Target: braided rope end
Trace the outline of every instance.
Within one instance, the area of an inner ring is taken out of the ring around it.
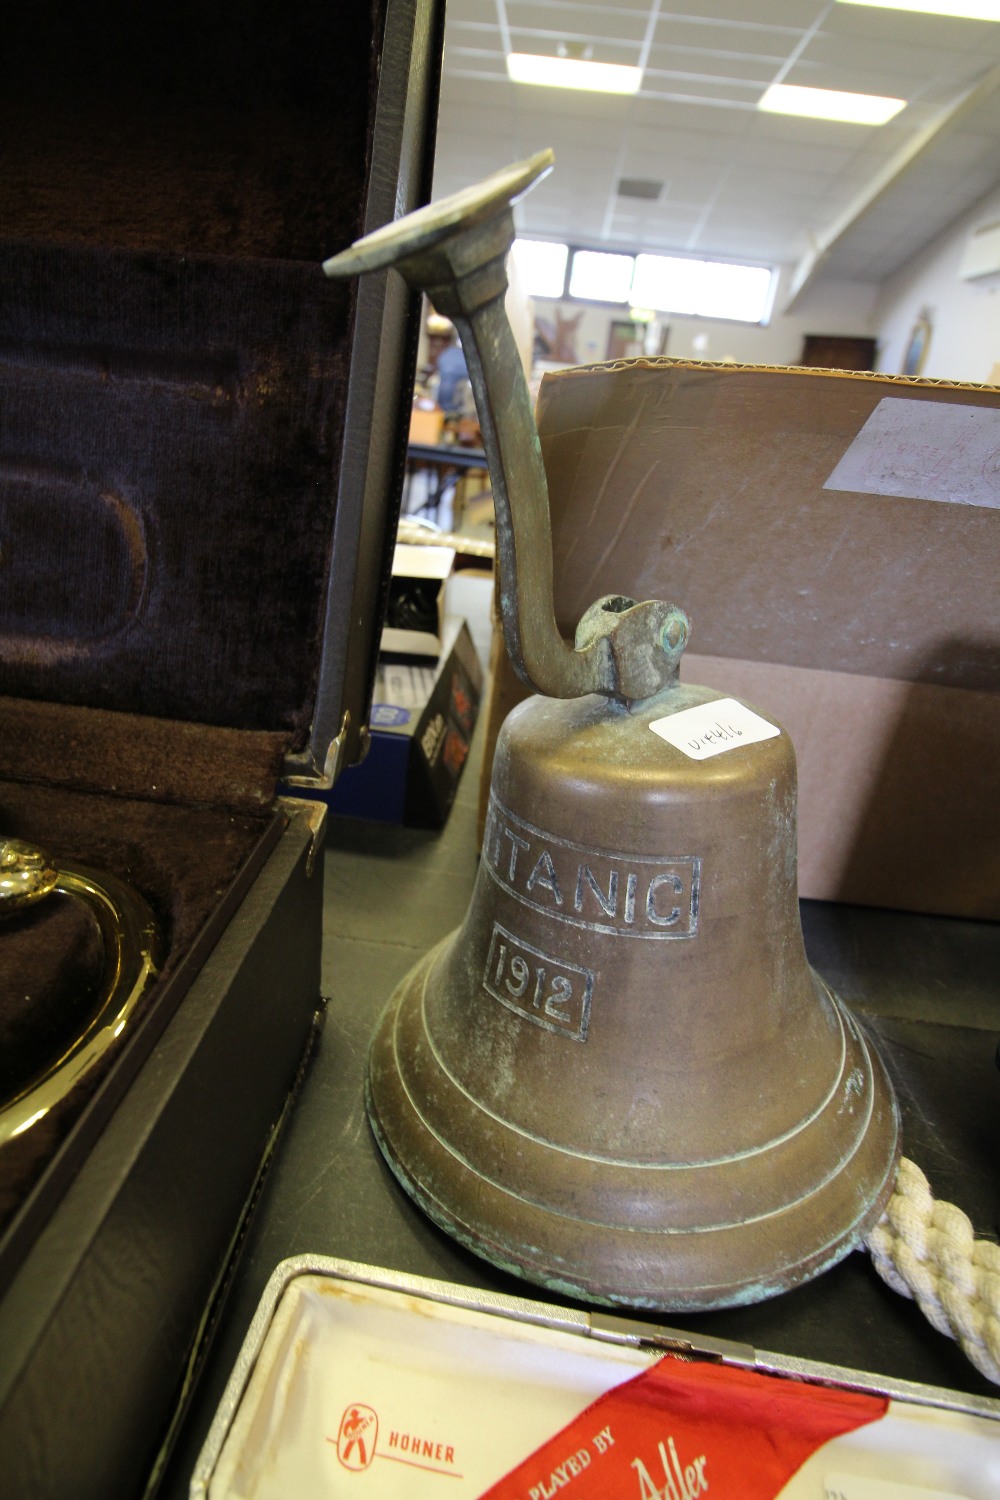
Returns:
[[[865,1242],[878,1275],[897,1293],[915,1300],[934,1328],[957,1341],[974,1366],[990,1381],[1000,1385],[1000,1245],[976,1239],[970,1219],[954,1205],[934,1199],[927,1178],[916,1164],[904,1157],[900,1160],[895,1187],[883,1214]]]

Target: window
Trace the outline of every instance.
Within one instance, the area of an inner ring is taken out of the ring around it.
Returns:
[[[637,258],[631,289],[632,304],[660,311],[749,322],[761,322],[767,313],[771,286],[771,271],[766,268],[660,255],[640,254]]]
[[[573,297],[604,302],[621,303],[628,301],[634,265],[634,257],[628,255],[580,250],[573,252],[569,283],[569,295]]]
[[[765,322],[770,311],[774,279],[771,268],[679,256],[645,253],[631,254],[570,248],[567,244],[517,238],[512,249],[524,289],[529,296],[555,300],[564,297],[670,313],[752,323]]]
[[[521,285],[528,296],[557,300],[563,296],[569,247],[560,243],[516,238],[513,245],[513,255],[517,265]]]

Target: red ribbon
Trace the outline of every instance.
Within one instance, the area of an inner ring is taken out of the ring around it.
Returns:
[[[669,1354],[636,1377],[606,1393],[482,1496],[480,1500],[699,1500],[772,1500],[812,1453],[833,1438],[879,1419],[888,1408],[888,1398],[830,1388],[716,1363],[691,1361]]]

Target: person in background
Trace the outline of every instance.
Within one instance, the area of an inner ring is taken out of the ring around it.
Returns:
[[[462,383],[468,381],[468,371],[465,357],[456,334],[453,332],[451,340],[438,355],[436,366],[438,378],[437,402],[446,416],[459,411],[463,407],[464,395]]]

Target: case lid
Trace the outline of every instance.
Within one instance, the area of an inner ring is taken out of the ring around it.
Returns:
[[[81,9],[70,0],[11,16],[0,132],[9,157],[0,181],[0,565],[0,692],[16,697],[287,735],[299,773],[319,776],[347,714],[355,737],[367,712],[387,565],[393,469],[401,473],[405,434],[399,404],[415,317],[410,297],[385,279],[361,288],[330,283],[321,272],[322,257],[425,197],[428,128],[433,116],[438,0],[291,0],[283,7],[183,6],[154,11],[110,0]]]

